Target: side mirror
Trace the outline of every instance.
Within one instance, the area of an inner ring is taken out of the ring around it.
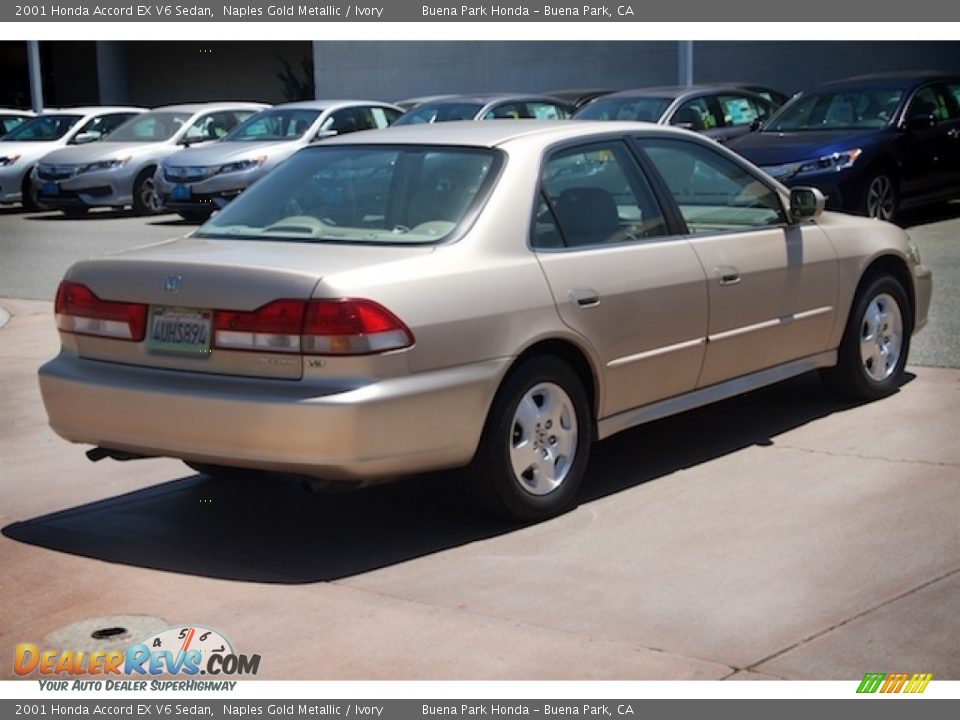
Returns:
[[[904,123],[904,129],[909,130],[923,130],[932,128],[938,124],[938,120],[935,115],[926,113],[920,113],[909,116]]]
[[[99,140],[101,136],[99,132],[81,132],[74,137],[72,141],[75,144],[83,144]]]
[[[332,137],[337,136],[339,133],[335,130],[322,130],[316,133],[311,142],[314,142],[326,139]]]
[[[750,132],[755,132],[759,131],[762,127],[764,118],[758,116],[758,117],[754,118],[750,125]]]
[[[789,209],[791,223],[799,223],[805,220],[815,218],[821,214],[825,207],[826,198],[819,189],[812,187],[797,187],[790,190]]]

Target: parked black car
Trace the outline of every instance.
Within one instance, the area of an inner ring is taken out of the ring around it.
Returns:
[[[585,106],[574,115],[575,119],[594,120],[637,120],[677,126],[700,132],[720,142],[725,142],[749,132],[754,122],[766,119],[775,109],[775,103],[751,91],[732,85],[703,85],[679,87],[657,87],[620,91],[597,99]]]
[[[905,208],[960,195],[960,77],[928,72],[870,75],[831,82],[795,96],[758,130],[731,143],[730,147],[786,185],[816,186],[826,195],[828,207],[890,220]]]

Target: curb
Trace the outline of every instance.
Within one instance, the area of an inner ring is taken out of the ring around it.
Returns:
[[[11,315],[9,311],[2,307],[0,307],[0,330],[4,327],[10,319]]]

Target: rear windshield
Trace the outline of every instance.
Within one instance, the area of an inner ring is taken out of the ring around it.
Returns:
[[[9,141],[53,141],[61,138],[78,122],[82,119],[82,115],[54,115],[50,114],[35,118],[24,123],[3,138],[4,142]]]
[[[880,87],[842,89],[832,92],[821,92],[800,97],[784,107],[764,128],[765,132],[805,131],[882,128],[894,117],[904,92],[898,88]]]
[[[168,111],[152,111],[138,115],[117,128],[109,137],[109,141],[160,142],[170,138],[192,117],[192,113]]]
[[[672,101],[666,98],[648,97],[626,97],[624,98],[600,98],[586,106],[575,115],[575,119],[596,120],[616,120],[658,122]]]
[[[198,230],[198,237],[299,240],[305,242],[331,242],[377,244],[431,244],[446,238],[487,193],[500,162],[500,153],[489,149],[428,146],[330,146],[301,151],[248,189]]]
[[[473,120],[482,108],[483,104],[475,103],[454,102],[456,103],[427,103],[416,107],[399,118],[394,125],[404,125],[429,123],[464,120]]]
[[[224,141],[273,141],[294,140],[303,137],[323,111],[316,109],[301,109],[278,109],[261,112],[247,119],[224,137]]]

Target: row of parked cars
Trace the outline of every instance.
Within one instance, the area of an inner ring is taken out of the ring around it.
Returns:
[[[727,145],[786,185],[814,185],[824,192],[829,207],[890,220],[904,207],[954,196],[960,187],[960,79],[937,73],[904,73],[855,78],[824,85],[789,98],[770,88],[747,85],[660,87],[615,92],[602,89],[565,90],[541,95],[439,95],[397,102],[321,100],[277,105],[237,102],[173,105],[148,111],[132,107],[98,107],[51,110],[35,118],[21,111],[0,111],[0,203],[21,202],[27,209],[49,208],[80,216],[94,206],[129,207],[141,214],[173,210],[189,220],[204,220],[302,147],[338,135],[396,125],[416,125],[458,120],[535,119],[630,120],[672,125],[699,132]]]

